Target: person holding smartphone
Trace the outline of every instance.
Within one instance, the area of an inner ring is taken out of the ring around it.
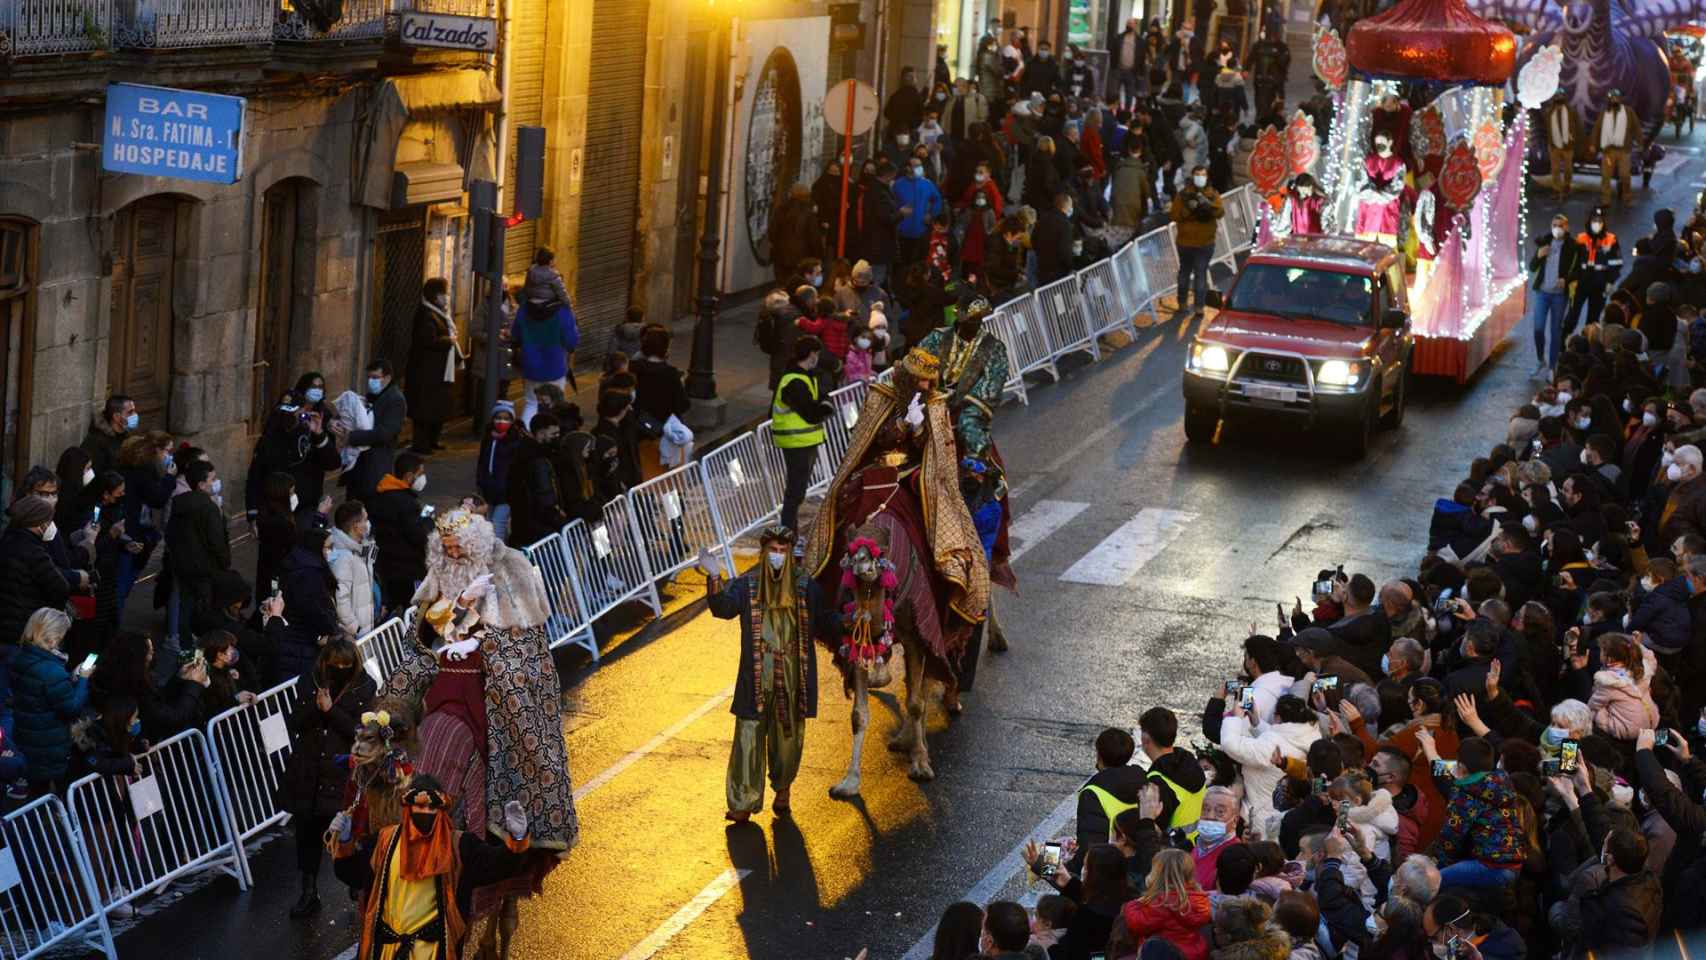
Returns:
[[[66,787],[71,751],[70,724],[80,716],[89,703],[89,681],[97,658],[92,654],[75,664],[66,664],[60,651],[72,621],[62,610],[43,608],[32,614],[25,624],[22,640],[11,662],[12,726],[6,736],[25,757],[29,796],[37,796]]]
[[[1431,851],[1441,868],[1442,886],[1484,889],[1511,887],[1516,881],[1527,851],[1522,798],[1512,788],[1508,773],[1496,767],[1497,756],[1489,742],[1477,736],[1461,741],[1450,777],[1435,777],[1443,783],[1447,807],[1443,825]],[[1433,765],[1442,759],[1431,734],[1418,737],[1432,775]]]

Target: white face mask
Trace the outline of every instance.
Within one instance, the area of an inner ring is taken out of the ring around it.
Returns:
[[[1573,398],[1573,394],[1569,391],[1559,391],[1556,395],[1556,397],[1558,404],[1566,404]]]
[[[1522,523],[1526,531],[1531,535],[1535,534],[1538,529],[1538,520],[1533,514],[1524,516]]]
[[[1657,416],[1650,412],[1644,412],[1641,419],[1643,427],[1651,428],[1657,425]],[[1666,457],[1670,456],[1667,451]]]
[[[1578,430],[1587,430],[1591,425],[1591,417],[1584,417],[1576,419],[1575,425]]]
[[[423,492],[427,484],[427,479],[424,474],[417,476],[411,484],[411,488],[418,493]]]
[[[1590,229],[1595,233],[1603,232],[1604,226],[1603,221],[1596,221],[1598,220],[1590,222]]]
[[[299,498],[297,494],[291,493],[289,499],[289,508],[291,512],[295,512],[299,507]]]
[[[95,477],[95,471],[91,468],[85,468],[82,475],[82,482],[85,487],[94,481]]]
[[[1589,459],[1587,450],[1583,450],[1579,457],[1580,463],[1586,466],[1591,466]]]
[[[1307,198],[1311,196],[1313,188],[1305,186],[1301,186],[1297,188],[1297,193],[1300,198]]]
[[[774,571],[780,571],[785,563],[786,557],[785,553],[772,551],[767,554],[767,561],[770,567]]]
[[[1193,175],[1192,180],[1194,186],[1200,189],[1206,187],[1208,182],[1208,179],[1206,175]]]
[[[211,483],[209,492],[213,495],[219,495],[222,491],[222,479],[216,477]]]
[[[1683,469],[1681,464],[1673,462],[1667,467],[1666,474],[1667,479],[1672,482],[1678,482],[1682,480],[1683,476]]]
[[[1658,582],[1649,577],[1641,579],[1641,585],[1643,590],[1650,593],[1659,586]]]
[[[57,536],[57,526],[51,519],[42,534],[42,539],[44,542],[51,541]]]
[[[856,339],[856,345],[861,349],[869,349],[872,341],[867,337],[861,337]]]
[[[900,134],[896,136],[896,142],[899,146],[904,147],[909,146],[911,138],[909,134]]]

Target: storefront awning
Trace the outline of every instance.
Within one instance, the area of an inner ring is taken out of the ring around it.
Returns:
[[[410,121],[435,114],[462,111],[480,111],[466,119],[458,157],[468,180],[496,180],[495,147],[490,110],[502,103],[502,94],[488,71],[475,69],[461,69],[404,77],[387,78],[377,82],[359,146],[362,156],[352,188],[352,203],[386,210],[393,204],[393,179],[398,141]]]

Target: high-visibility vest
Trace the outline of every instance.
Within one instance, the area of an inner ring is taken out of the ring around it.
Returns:
[[[772,436],[777,447],[785,449],[817,446],[825,441],[825,432],[822,424],[812,424],[786,404],[782,398],[783,391],[792,380],[804,381],[814,401],[818,399],[818,387],[816,379],[802,372],[790,372],[782,377],[773,396],[772,411]]]
[[[1195,825],[1199,818],[1203,800],[1207,789],[1206,784],[1203,788],[1193,792],[1187,790],[1158,771],[1152,770],[1151,776],[1157,778],[1171,790],[1178,801],[1169,828],[1186,828],[1190,838],[1194,841],[1196,834]]]
[[[1089,792],[1098,802],[1108,822],[1108,842],[1112,843],[1115,838],[1115,820],[1119,814],[1139,806],[1139,803],[1127,803],[1119,799],[1105,789],[1099,786],[1088,784],[1081,788],[1080,793]]]

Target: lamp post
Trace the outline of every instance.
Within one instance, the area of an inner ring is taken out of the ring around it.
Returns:
[[[692,406],[689,415],[695,427],[714,426],[721,423],[727,403],[717,395],[714,371],[714,333],[719,302],[720,224],[720,206],[723,170],[725,110],[728,106],[728,57],[733,18],[717,17],[713,25],[720,33],[722,42],[713,45],[710,52],[715,108],[712,118],[705,209],[699,252],[699,284],[697,320],[694,329],[689,370],[685,385]],[[718,13],[715,0],[710,2],[713,15]]]

